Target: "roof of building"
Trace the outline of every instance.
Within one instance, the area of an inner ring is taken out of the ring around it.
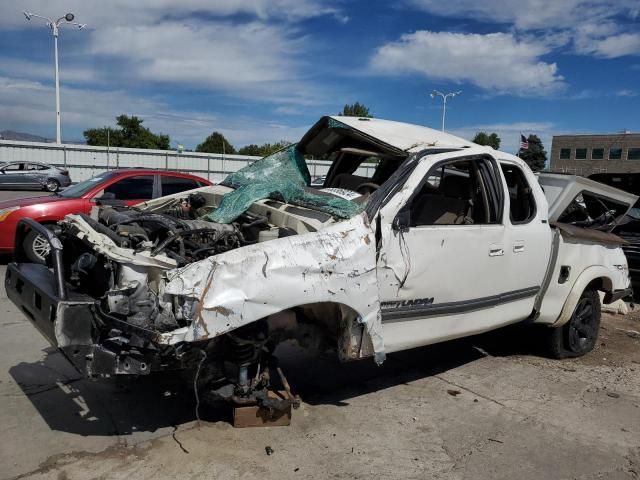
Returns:
[[[624,131],[626,132],[607,133],[587,134],[569,134],[553,135],[553,138],[557,138],[564,137],[562,138],[584,137],[621,137],[636,136],[640,136],[640,133],[632,132]]]

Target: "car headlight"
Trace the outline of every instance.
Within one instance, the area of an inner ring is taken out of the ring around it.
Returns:
[[[20,209],[22,207],[18,206],[12,206],[14,207],[3,208],[5,209],[0,209],[0,221],[4,221],[11,213]]]

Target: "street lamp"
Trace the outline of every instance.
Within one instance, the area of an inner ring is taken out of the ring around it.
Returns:
[[[23,12],[26,19],[30,21],[34,17],[45,20],[52,32],[54,40],[55,81],[56,107],[56,143],[61,145],[61,128],[60,105],[59,77],[58,56],[58,41],[59,27],[63,25],[70,24],[78,27],[78,29],[83,29],[87,24],[80,24],[73,21],[75,17],[73,13],[68,13],[62,17],[54,21],[49,18],[28,12]]]
[[[461,94],[463,92],[461,91],[452,92],[445,94],[437,90],[433,90],[430,95],[433,99],[437,96],[442,97],[443,101],[442,124],[442,131],[446,130],[445,129],[445,122],[446,108],[447,98],[450,97],[452,98]]]

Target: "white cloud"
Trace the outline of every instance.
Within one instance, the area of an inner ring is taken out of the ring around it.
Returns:
[[[20,12],[27,11],[53,18],[62,11],[69,11],[75,13],[77,21],[88,24],[90,28],[103,28],[108,25],[142,25],[155,24],[168,19],[181,19],[197,13],[201,18],[212,17],[226,17],[234,15],[248,15],[262,20],[275,19],[295,20],[326,15],[333,15],[341,22],[345,16],[329,2],[318,0],[182,0],[178,1],[160,0],[65,0],[64,5],[47,0],[0,1],[0,26],[23,26],[27,22]],[[39,21],[34,18],[31,23],[39,26]]]
[[[473,0],[449,0],[445,2],[434,0],[406,0],[413,6],[439,16],[468,19],[512,25],[519,31],[536,30],[538,35],[546,35],[550,34],[567,36],[573,39],[575,53],[610,58],[640,54],[640,35],[634,32],[638,28],[634,22],[639,12],[637,0],[487,0],[480,2]]]
[[[576,40],[577,52],[585,54],[591,54],[595,56],[607,58],[615,58],[628,55],[635,55],[640,54],[640,34],[636,33],[624,33],[605,37],[589,37]]]
[[[49,81],[54,82],[54,72],[51,62],[43,63],[4,57],[0,57],[0,74],[9,75],[14,77],[18,77]],[[91,68],[86,68],[70,67],[66,65],[62,65],[60,69],[60,78],[61,82],[69,81],[74,82],[95,82],[100,79]]]
[[[619,97],[636,97],[636,96],[640,95],[638,92],[630,89],[621,89],[617,91],[616,90],[615,95]]]
[[[485,0],[481,2],[474,0],[449,0],[445,2],[438,0],[406,0],[412,5],[435,15],[459,18],[471,18],[483,21],[512,24],[519,29],[534,29],[567,28],[573,25],[589,22],[596,22],[622,14],[628,15],[637,10],[637,0]]]
[[[71,134],[88,128],[114,124],[116,116],[123,113],[123,107],[127,114],[141,117],[152,131],[169,134],[173,142],[180,142],[192,148],[214,130],[220,131],[236,146],[254,143],[274,142],[283,139],[297,141],[306,130],[308,125],[288,125],[254,117],[175,109],[162,102],[140,98],[123,91],[102,91],[64,87],[61,89],[63,138],[70,139],[81,139],[81,133]],[[55,116],[53,87],[36,81],[24,80],[0,76],[0,103],[2,110],[0,129],[15,129],[27,124],[32,128],[39,127],[43,135],[53,136]]]
[[[341,24],[349,20],[339,9],[333,6],[334,0],[184,0],[174,2],[167,0],[67,0],[62,8],[47,0],[25,0],[21,2],[0,2],[0,27],[45,28],[43,20],[34,18],[28,23],[19,11],[24,10],[47,16],[64,11],[73,11],[77,21],[89,24],[82,32],[64,31],[63,53],[68,58],[81,58],[94,69],[74,70],[67,67],[66,59],[62,57],[62,79],[82,81],[92,74],[97,81],[125,86],[137,81],[168,83],[181,86],[186,84],[258,101],[300,104],[316,104],[326,97],[318,84],[305,78],[306,54],[315,47],[295,23],[300,19],[329,15]],[[16,76],[22,73],[30,79],[44,79],[47,66],[14,61],[15,70],[0,67],[0,72]]]
[[[468,82],[482,88],[502,93],[510,92],[524,94],[546,94],[561,89],[563,85],[562,78],[558,73],[556,64],[541,61],[540,57],[549,51],[544,44],[533,41],[518,40],[512,34],[494,33],[484,35],[425,31],[418,32],[403,35],[398,41],[388,43],[378,48],[372,60],[372,67],[375,71],[392,74],[407,73],[420,73],[430,78],[460,82]]]
[[[205,22],[193,21],[189,23],[167,21],[158,25],[126,26],[106,26],[94,32],[89,48],[90,54],[120,58],[124,63],[127,74],[146,81],[197,85],[259,99],[295,102],[313,102],[313,87],[297,80],[301,65],[298,59],[303,50],[304,40],[291,38],[279,27],[256,22],[242,24],[214,21]]]

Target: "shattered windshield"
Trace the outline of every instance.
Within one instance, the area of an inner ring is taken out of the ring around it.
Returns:
[[[243,213],[256,201],[268,198],[274,199],[325,212],[337,218],[346,219],[352,217],[364,209],[362,205],[349,200],[331,195],[316,193],[308,188],[311,178],[303,155],[298,150],[296,144],[285,148],[229,175],[222,184],[235,189],[223,196],[220,206],[206,216],[209,220],[221,223],[230,223]]]
[[[235,188],[232,192],[227,193],[216,210],[208,214],[208,219],[221,223],[231,222],[250,207],[256,201],[268,198],[302,206],[329,214],[338,219],[350,218],[363,210],[372,197],[392,176],[407,157],[407,153],[332,117],[323,117],[303,137],[298,144],[292,145],[231,174],[224,180],[223,185]],[[305,159],[310,157],[315,177],[312,185],[308,164]]]

